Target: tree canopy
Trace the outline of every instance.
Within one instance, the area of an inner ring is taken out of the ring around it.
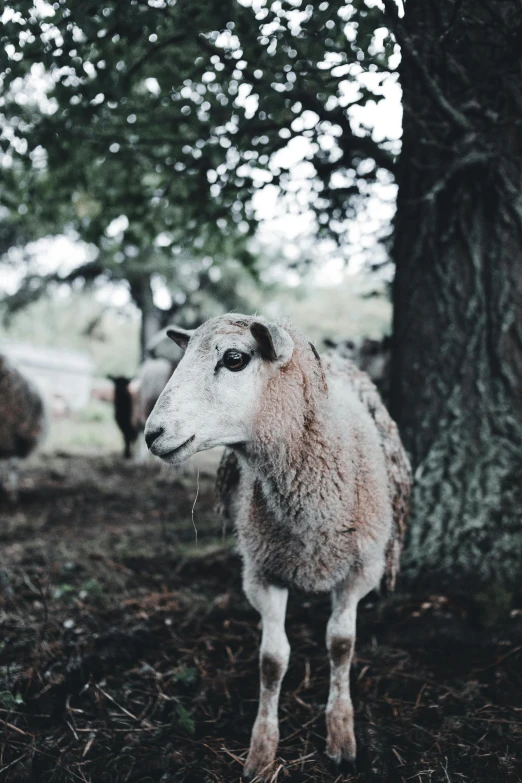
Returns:
[[[173,0],[143,0],[73,3],[63,0],[50,4],[14,0],[4,12],[1,37],[4,129],[2,136],[3,166],[12,179],[3,185],[2,248],[69,227],[99,250],[97,256],[68,276],[90,280],[100,276],[141,282],[143,273],[170,276],[181,260],[202,264],[232,257],[252,269],[248,240],[257,225],[252,196],[265,184],[276,186],[297,209],[312,209],[318,233],[342,239],[347,222],[375,182],[392,182],[397,142],[377,142],[358,120],[357,109],[382,98],[384,80],[394,78],[389,60],[396,48],[386,28],[383,12],[372,0],[335,1],[310,4],[292,0],[258,3]],[[297,181],[289,169],[294,160],[288,152],[297,138],[302,149]],[[43,283],[28,277],[20,302]]]

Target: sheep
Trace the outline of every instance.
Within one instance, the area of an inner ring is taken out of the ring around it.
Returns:
[[[328,338],[323,341],[326,347],[333,350],[344,358],[349,359],[368,375],[377,388],[384,402],[388,405],[390,390],[390,381],[391,339],[388,335],[380,340],[365,338],[356,341],[350,340],[344,340],[338,341]]]
[[[175,365],[167,359],[146,359],[139,367],[134,377],[130,379],[123,376],[108,376],[113,382],[115,387],[114,402],[115,418],[124,438],[124,458],[131,458],[131,447],[144,429],[146,421],[167,381],[171,376]],[[144,453],[140,452],[138,456],[142,459]]]
[[[170,362],[164,359],[146,359],[140,366],[135,376],[130,382],[128,387],[132,402],[131,424],[140,432],[144,429],[146,421],[163,389],[173,373],[174,367]]]
[[[133,426],[132,419],[132,399],[129,390],[129,386],[131,379],[125,376],[117,376],[107,375],[108,379],[112,381],[114,385],[114,395],[113,399],[115,420],[124,438],[124,445],[123,458],[130,459],[132,455],[132,447],[138,436],[138,430]]]
[[[324,346],[328,349],[336,352],[344,358],[354,361],[357,353],[357,345],[355,341],[350,339],[337,340],[333,338],[327,337],[323,339]]]
[[[397,430],[367,375],[346,360],[334,355],[321,358],[314,347],[293,325],[273,323],[259,317],[230,314],[211,319],[192,332],[172,327],[168,333],[186,352],[147,420],[144,436],[152,453],[175,465],[197,452],[221,444],[231,450],[220,473],[222,504],[234,521],[243,562],[243,587],[248,599],[261,615],[260,700],[244,771],[246,779],[263,778],[274,759],[279,739],[278,706],[281,683],[288,666],[290,650],[284,627],[288,590],[293,587],[309,592],[331,592],[333,610],[327,624],[326,641],[330,662],[330,691],[326,711],[327,755],[337,763],[354,761],[357,754],[348,677],[354,650],[356,613],[359,600],[384,580],[389,590],[394,588],[407,516],[411,479],[410,467]]]
[[[48,409],[37,387],[9,362],[5,357],[0,355],[0,458],[4,463],[4,480],[1,482],[5,493],[12,502],[16,502],[18,495],[19,474],[18,476],[19,461],[34,452],[44,442],[48,429]]]

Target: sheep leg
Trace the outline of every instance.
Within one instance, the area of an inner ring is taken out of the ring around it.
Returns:
[[[16,457],[11,457],[8,461],[6,474],[4,484],[4,491],[8,498],[12,503],[16,503],[18,501],[19,479],[19,459]]]
[[[355,643],[357,607],[359,600],[370,590],[361,578],[357,580],[348,580],[335,587],[332,593],[332,613],[327,626],[327,645],[330,661],[330,690],[326,711],[327,733],[327,755],[338,764],[343,761],[354,762],[356,755],[356,742],[354,732],[354,720],[349,679]]]
[[[281,683],[287,669],[290,652],[290,648],[284,628],[288,590],[250,580],[245,580],[244,590],[249,600],[262,616],[262,639],[260,651],[260,697],[257,717],[252,731],[250,747],[243,774],[246,780],[263,779],[274,759],[279,739],[278,714],[278,706]]]

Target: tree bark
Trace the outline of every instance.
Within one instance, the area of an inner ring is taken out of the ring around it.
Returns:
[[[403,148],[398,173],[399,194],[395,228],[394,332],[391,407],[412,460],[415,476],[409,539],[403,562],[405,576],[416,583],[444,590],[474,592],[509,599],[522,585],[522,7],[521,0],[407,0],[405,18],[394,23],[402,54],[401,74],[404,114]]]
[[[135,303],[141,312],[140,344],[141,360],[143,361],[146,356],[147,346],[150,340],[162,327],[161,316],[161,311],[154,305],[150,274],[137,276],[130,280],[130,288],[132,297]]]

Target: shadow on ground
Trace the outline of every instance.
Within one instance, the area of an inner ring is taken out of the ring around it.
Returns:
[[[168,473],[157,464],[125,465],[115,458],[56,457],[33,463],[27,470],[18,506],[0,503],[0,777],[4,781],[130,783],[193,781],[219,783],[239,782],[256,708],[258,619],[240,592],[240,564],[213,511],[213,463],[204,463],[199,478],[199,496],[192,516],[197,480],[193,469],[186,474]],[[295,596],[290,600],[287,629],[293,652],[281,699],[281,745],[269,780],[288,783],[417,781],[423,783],[522,781],[522,612],[515,611],[502,627],[487,630],[475,628],[463,607],[437,595],[399,596],[384,604],[370,598],[361,609],[353,685],[359,746],[358,770],[352,778],[329,767],[324,755],[324,710],[329,680],[324,638],[328,609],[328,598]]]

